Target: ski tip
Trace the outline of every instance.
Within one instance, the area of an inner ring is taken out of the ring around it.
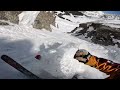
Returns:
[[[1,58],[2,59],[7,58],[5,57],[9,57],[6,55],[2,55]]]

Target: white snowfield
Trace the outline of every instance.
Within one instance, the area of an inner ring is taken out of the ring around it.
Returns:
[[[11,26],[0,26],[0,56],[4,54],[8,55],[11,57],[26,68],[41,78],[46,79],[71,79],[75,74],[80,79],[103,79],[109,76],[102,72],[96,69],[84,64],[79,62],[75,59],[73,58],[75,54],[75,52],[79,49],[85,49],[89,51],[90,53],[99,57],[102,57],[107,59],[116,60],[116,62],[120,62],[119,59],[119,54],[120,50],[116,47],[105,47],[88,42],[84,40],[80,39],[77,38],[67,34],[66,32],[68,32],[75,28],[78,24],[79,23],[71,22],[67,22],[57,17],[56,20],[56,27],[55,27],[51,25],[52,31],[53,32],[50,32],[44,29],[41,30],[30,27],[33,23],[33,17],[35,20],[34,14],[35,16],[39,13],[37,11],[33,11],[29,12],[26,11],[21,14],[23,18],[21,18],[19,23],[25,23],[23,24]],[[24,79],[28,78],[20,72],[15,69],[0,59],[0,79]],[[41,56],[41,60],[34,59],[36,58],[34,57],[38,54],[42,55]],[[82,22],[82,17],[81,19],[81,24]],[[63,26],[61,24],[64,22]],[[24,16],[29,15],[26,17]],[[90,21],[89,18],[88,21]],[[87,23],[87,18],[86,21]]]

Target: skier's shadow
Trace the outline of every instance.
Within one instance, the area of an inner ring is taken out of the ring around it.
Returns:
[[[27,62],[27,63],[26,65],[30,64],[30,61],[24,58],[28,58],[26,57],[33,55],[33,54],[31,50],[33,46],[33,44],[28,40],[17,40],[11,41],[7,38],[0,38],[0,58],[3,54],[8,55],[17,61],[23,63]],[[0,60],[0,79],[25,79],[29,77],[27,77],[17,70],[12,67],[6,63],[1,59]]]
[[[56,77],[54,78],[62,79],[63,77],[66,78],[66,75],[62,72],[61,67],[62,67],[61,64],[61,60],[64,54],[64,48],[66,48],[66,46],[62,46],[62,49],[61,46],[63,44],[57,43],[55,43],[51,45],[46,45],[44,44],[40,45],[41,60],[41,63],[40,63],[43,69],[49,73],[50,75]]]

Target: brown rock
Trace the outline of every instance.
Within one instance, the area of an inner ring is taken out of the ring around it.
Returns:
[[[7,20],[13,23],[18,24],[19,20],[18,15],[23,11],[0,11],[0,20]]]
[[[33,27],[39,29],[45,28],[46,29],[50,31],[51,31],[50,24],[55,26],[55,17],[54,12],[49,12],[51,11],[45,12],[47,11],[41,11],[38,15],[34,23]]]

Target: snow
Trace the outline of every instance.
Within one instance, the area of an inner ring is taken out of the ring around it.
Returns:
[[[0,26],[0,56],[4,54],[6,54],[10,56],[14,59],[19,63],[39,77],[45,79],[71,79],[75,74],[80,79],[103,79],[109,76],[106,74],[94,68],[79,62],[73,58],[73,57],[75,53],[78,49],[84,49],[88,50],[91,54],[108,59],[110,59],[117,62],[117,61],[120,62],[119,59],[120,50],[116,47],[105,47],[80,39],[79,39],[68,34],[65,32],[69,32],[75,28],[81,23],[91,21],[96,21],[96,19],[91,19],[83,17],[77,17],[77,19],[72,17],[72,22],[62,19],[58,17],[56,19],[56,27],[55,27],[51,25],[52,31],[53,32],[50,32],[44,29],[40,30],[32,27],[31,26],[34,22],[35,18],[38,14],[40,12],[36,11],[25,11],[19,15],[19,19],[20,19],[19,25],[9,26]],[[2,79],[6,78],[19,79],[26,79],[27,77],[4,62],[0,59],[0,69],[1,67],[0,74],[0,78]],[[42,56],[41,60],[36,60],[35,57],[38,53]],[[78,23],[77,21],[82,20]]]
[[[29,25],[29,26],[35,23],[34,22],[34,21],[37,16],[40,12],[41,11],[24,11],[20,14],[19,15],[19,24],[22,25]]]
[[[89,31],[93,31],[95,29],[93,27],[89,27],[88,30]]]
[[[120,24],[116,23],[118,24],[110,23],[104,23],[103,25],[109,26],[115,28],[120,28]]]
[[[77,43],[78,43],[76,40],[76,45],[73,41],[74,37],[73,37],[70,39],[71,36],[62,34],[62,33],[55,32],[51,33],[47,31],[42,31],[29,27],[28,27],[16,25],[14,26],[1,26],[0,29],[0,36],[1,40],[0,49],[1,52],[0,55],[5,54],[9,55],[26,68],[31,71],[35,74],[43,78],[65,78],[63,79],[71,78],[77,73],[78,75],[82,75],[83,74],[85,78],[84,72],[85,74],[87,69],[88,71],[88,68],[82,68],[87,66],[86,65],[80,64],[77,60],[73,59],[73,56],[79,47],[77,47]],[[92,77],[86,76],[86,78],[103,78],[104,74],[101,72],[91,67],[89,67],[90,70],[90,68],[102,75],[95,75]],[[42,57],[43,58],[39,61],[34,58],[37,53],[38,55],[38,51],[41,55]],[[90,75],[94,72],[89,72],[89,76]],[[3,65],[0,66],[3,67],[4,67],[4,63],[2,61]],[[10,73],[14,73],[12,69]],[[20,77],[14,76],[14,78],[18,78]],[[48,73],[48,76],[46,76],[46,73]],[[3,70],[0,72],[1,73],[3,73]],[[5,71],[6,71],[6,67],[4,70]],[[1,76],[2,78],[4,77],[2,76]],[[72,43],[71,41],[72,39]],[[63,38],[60,38],[61,37]],[[17,71],[16,72],[17,74]]]
[[[72,31],[74,29],[79,26],[80,23],[86,23],[86,22],[95,22],[95,21],[98,21],[98,19],[91,19],[84,16],[79,16],[79,17],[76,17],[76,18],[72,16],[66,16],[66,15],[63,15],[63,16],[65,19],[62,19],[57,16],[56,16],[56,20],[55,19],[56,27],[58,27],[59,31],[61,31],[61,32],[69,32]],[[67,21],[66,19],[70,20],[70,21]],[[71,22],[70,22],[71,21]]]
[[[101,23],[112,24],[120,24],[120,20],[101,20]]]
[[[64,32],[69,32],[73,30],[74,28],[79,26],[79,24],[73,23],[62,19],[58,17],[56,17],[56,22],[55,20],[56,26],[56,27],[60,28],[59,31]],[[62,30],[65,29],[64,31]]]
[[[104,15],[105,14],[101,11],[85,11],[84,14],[88,15],[86,16],[97,17],[98,18]]]

